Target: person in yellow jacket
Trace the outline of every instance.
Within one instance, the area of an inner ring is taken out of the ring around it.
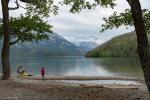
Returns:
[[[32,76],[32,75],[27,73],[23,68],[21,65],[17,70],[18,75],[23,76]]]

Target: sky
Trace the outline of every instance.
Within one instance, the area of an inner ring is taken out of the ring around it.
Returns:
[[[97,42],[95,43],[101,44],[114,37],[120,35],[134,30],[134,28],[132,27],[127,30],[124,26],[123,28],[123,26],[118,29],[114,29],[106,31],[100,34],[101,24],[104,23],[102,19],[103,17],[107,17],[111,15],[115,11],[119,12],[123,12],[126,8],[130,8],[126,0],[116,0],[116,2],[117,6],[114,9],[108,8],[97,7],[95,10],[83,10],[81,13],[73,14],[69,12],[70,6],[60,6],[58,11],[59,15],[55,16],[50,16],[50,17],[45,20],[47,20],[49,24],[53,25],[53,31],[59,34],[71,42],[75,42],[88,41]],[[145,8],[150,9],[150,1],[148,0],[140,0],[141,2],[142,8]],[[10,12],[10,16],[19,16],[20,14],[26,12],[22,9],[18,9],[20,10]],[[2,16],[2,12],[0,8],[0,17]],[[59,0],[53,0],[56,1],[61,1]]]

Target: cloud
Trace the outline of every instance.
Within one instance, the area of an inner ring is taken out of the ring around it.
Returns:
[[[115,9],[107,8],[108,9],[104,8],[98,7],[94,10],[89,10],[91,11],[85,10],[78,14],[73,14],[69,13],[69,6],[64,6],[63,8],[62,6],[59,12],[59,15],[54,17],[49,18],[48,21],[54,25],[54,31],[55,31],[60,34],[64,37],[70,41],[72,41],[77,40],[75,41],[89,40],[98,42],[103,43],[101,42],[109,39],[114,36],[110,34],[107,34],[107,31],[105,34],[109,35],[108,36],[104,36],[106,35],[100,33],[99,31],[100,29],[100,25],[104,22],[101,19],[104,17],[108,17],[110,15],[116,10],[118,10],[120,6],[117,6]],[[127,8],[128,8],[128,5],[126,3],[126,7],[124,3],[124,9]],[[119,2],[122,4],[125,2]],[[67,27],[68,28],[63,28],[63,27]],[[117,33],[116,30],[115,33]],[[110,32],[113,33],[115,32]],[[121,11],[120,9],[119,11]],[[118,34],[120,34],[119,32]],[[124,33],[124,30],[123,31]],[[93,38],[94,37],[96,38]]]
[[[127,0],[116,0],[116,2],[117,6],[113,9],[109,8],[96,7],[96,9],[94,10],[85,10],[78,14],[73,14],[69,12],[70,6],[61,6],[59,11],[59,15],[55,16],[52,16],[46,19],[48,22],[50,24],[54,26],[54,31],[61,35],[70,41],[80,41],[87,40],[94,41],[100,44],[110,39],[115,36],[131,31],[134,28],[131,28],[128,30],[124,27],[117,29],[110,30],[103,33],[101,33],[99,32],[101,24],[103,23],[102,18],[110,16],[114,11],[121,12],[125,11],[123,10],[130,7],[126,1]],[[25,10],[23,9],[18,9],[20,10],[11,11],[10,14],[12,16],[18,16],[25,13]],[[146,8],[150,9],[150,5],[149,0],[140,0],[141,2],[142,8]],[[1,6],[0,8],[0,17],[2,17]],[[55,2],[61,1],[59,0],[55,0]],[[22,3],[21,5],[23,6],[26,5]]]
[[[61,29],[55,28],[55,31],[59,33],[64,37],[70,41],[75,41],[89,40],[98,42],[100,44],[110,39],[115,36],[128,32],[132,31],[133,29],[134,28],[130,28],[128,31],[125,27],[118,28],[120,29],[115,29],[107,31],[103,33],[101,33],[99,32],[100,28],[100,26],[103,22],[102,19],[103,17],[107,17],[111,15],[114,11],[121,12],[122,12],[127,8],[129,8],[129,6],[126,0],[116,0],[116,2],[117,6],[114,9],[108,8],[97,7],[95,10],[89,11],[85,10],[82,12],[78,14],[74,14],[68,13],[69,11],[69,6],[67,6],[61,7],[61,9],[58,16],[53,18],[51,18],[51,22],[52,20],[55,21],[57,23],[61,23],[62,27],[64,25],[70,27],[71,25],[71,28],[65,29]],[[149,7],[150,7],[149,0],[141,0],[142,7],[146,8]]]

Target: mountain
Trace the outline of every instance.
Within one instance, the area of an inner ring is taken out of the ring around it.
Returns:
[[[113,56],[118,57],[116,56],[120,57],[118,56],[122,57],[137,56],[137,45],[136,36],[135,32],[131,32],[126,34],[125,34],[114,38],[107,42],[103,44],[88,52],[85,56],[88,57],[108,57],[106,56],[113,57],[111,56],[115,57]]]
[[[95,42],[89,41],[81,41],[79,42],[74,42],[74,44],[85,50],[87,52],[93,49],[99,45]]]
[[[54,34],[50,35],[50,40],[43,40],[37,43],[38,42],[34,42],[18,43],[16,44],[11,47],[11,56],[83,56],[85,53],[85,51],[79,47],[71,43],[65,39],[61,36],[56,33],[52,33]],[[47,32],[46,34],[48,34]]]

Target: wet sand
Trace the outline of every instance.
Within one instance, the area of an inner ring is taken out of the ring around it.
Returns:
[[[135,85],[131,84],[127,85],[119,84],[97,84],[99,85],[91,84],[86,84],[74,83],[70,83],[52,80],[48,80],[50,78],[46,78],[47,80],[43,80],[40,78],[38,78],[38,80],[35,78],[21,78],[17,77],[13,79],[12,79],[9,81],[5,81],[1,80],[0,83],[0,100],[150,100],[150,96],[147,90],[145,85]]]

